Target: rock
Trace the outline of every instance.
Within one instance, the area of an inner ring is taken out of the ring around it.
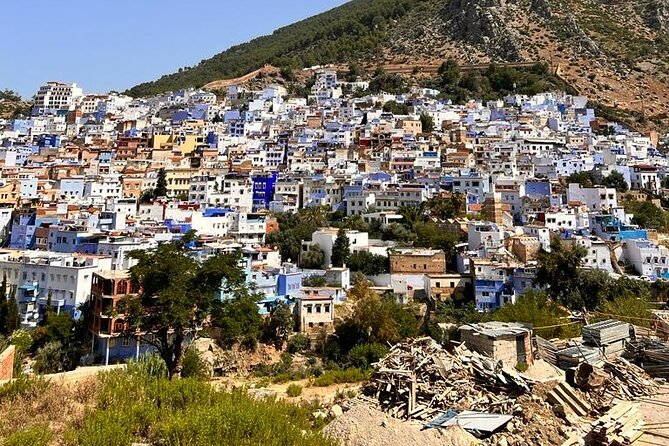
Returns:
[[[339,417],[343,415],[343,410],[340,405],[335,405],[331,407],[331,412],[334,417]]]
[[[497,441],[497,445],[500,446],[508,446],[509,442],[508,444],[507,438],[503,436]]]

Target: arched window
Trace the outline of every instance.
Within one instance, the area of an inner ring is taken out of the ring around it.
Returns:
[[[117,294],[122,295],[127,294],[128,290],[128,286],[127,281],[123,280],[117,284]]]

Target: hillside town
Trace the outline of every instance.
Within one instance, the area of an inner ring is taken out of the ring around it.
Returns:
[[[268,321],[287,308],[295,323],[281,339],[299,336],[314,346],[335,332],[351,315],[353,303],[367,293],[390,299],[397,308],[419,308],[417,317],[438,332],[446,345],[450,339],[460,339],[455,353],[424,337],[392,348],[364,390],[366,402],[392,416],[445,426],[460,415],[438,417],[469,397],[467,410],[509,414],[486,422],[475,417],[467,431],[491,435],[510,422],[508,436],[493,435],[487,444],[565,444],[586,432],[568,430],[553,414],[545,415],[552,431],[533,432],[538,442],[521,443],[529,433],[513,417],[524,403],[538,405],[523,372],[536,361],[556,372],[578,369],[579,391],[565,385],[548,392],[547,398],[579,416],[605,413],[614,398],[651,397],[659,385],[644,373],[666,377],[668,314],[662,307],[669,267],[667,196],[669,192],[669,162],[661,149],[668,135],[640,132],[597,115],[586,97],[555,91],[532,95],[512,94],[497,100],[471,100],[460,106],[440,97],[439,90],[413,87],[401,94],[371,93],[368,80],[347,78],[329,67],[316,67],[306,96],[292,95],[283,84],[232,84],[216,90],[190,89],[137,99],[117,93],[91,94],[75,83],[47,82],[35,94],[30,115],[0,121],[0,270],[3,293],[17,302],[20,329],[37,333],[53,315],[69,314],[72,321],[84,321],[90,340],[79,362],[106,366],[139,359],[156,349],[156,336],[139,331],[129,336],[130,309],[121,304],[127,296],[139,296],[148,286],[137,284],[137,265],[162,246],[178,243],[187,258],[202,264],[221,255],[233,255],[260,318]],[[533,327],[527,320],[489,321],[488,316],[540,293],[560,303],[558,326],[584,326],[579,340],[558,340],[552,325]],[[611,310],[604,300],[588,301],[604,284],[651,291],[659,304],[642,316]],[[627,418],[602,420],[590,434],[601,444],[626,444],[642,435],[637,405],[617,408]],[[640,369],[620,355],[633,349],[659,352]],[[227,276],[217,278],[215,298],[223,303],[237,299]],[[468,311],[468,318],[438,319],[445,308]],[[462,381],[489,395],[486,401],[470,399]],[[616,375],[615,384],[596,385],[591,381],[607,371]],[[460,384],[435,378],[457,371]],[[572,282],[581,271],[593,273],[586,282]],[[603,372],[582,367],[604,360]],[[626,443],[601,439],[614,433]],[[511,369],[503,373],[488,358]],[[578,253],[574,265],[563,259]]]

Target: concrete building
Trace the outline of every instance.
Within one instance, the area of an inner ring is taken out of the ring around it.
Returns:
[[[304,294],[296,297],[296,312],[299,332],[304,333],[314,334],[322,330],[332,331],[334,327],[334,299],[332,295],[318,294]]]
[[[490,322],[464,325],[459,328],[462,342],[470,349],[487,356],[496,361],[502,361],[506,367],[514,367],[519,364],[531,365],[533,361],[532,346],[532,330],[527,325],[516,323]]]

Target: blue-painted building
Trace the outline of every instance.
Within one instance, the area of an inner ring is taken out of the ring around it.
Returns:
[[[275,171],[274,173],[257,175],[252,177],[253,185],[253,210],[256,211],[269,208],[269,204],[274,198],[275,187],[278,175]]]

